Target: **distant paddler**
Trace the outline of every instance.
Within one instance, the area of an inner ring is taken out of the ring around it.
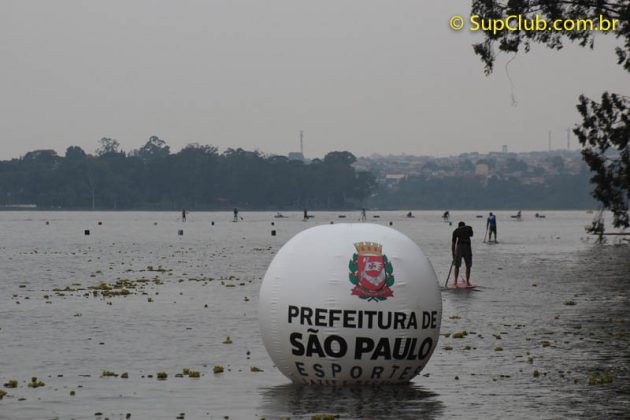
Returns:
[[[450,217],[450,214],[448,210],[443,213],[442,217],[445,222],[448,222]]]
[[[233,222],[238,222],[238,212],[239,214],[238,208],[235,207],[233,210]]]
[[[305,208],[303,211],[303,219],[304,221],[308,221],[309,219],[308,210]]]
[[[182,213],[181,218],[182,222],[186,222],[186,217],[187,213],[186,209],[183,209],[181,215]]]
[[[457,228],[453,231],[452,238],[452,244],[451,249],[453,258],[455,283],[457,284],[462,259],[464,259],[466,267],[466,286],[472,286],[470,282],[470,277],[472,262],[471,238],[473,237],[473,232],[472,227],[468,226],[462,221],[460,221]]]
[[[497,237],[497,226],[496,217],[491,211],[487,219],[486,230],[486,232],[489,232],[488,241],[488,242],[492,242],[492,236],[494,232],[494,242],[498,244]]]

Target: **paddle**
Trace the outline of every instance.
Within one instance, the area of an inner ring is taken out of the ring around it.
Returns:
[[[488,233],[488,226],[487,224],[485,233],[484,237],[483,242],[484,243],[486,242],[486,238]]]
[[[444,287],[446,288],[448,284],[453,266],[455,261],[455,256],[453,256],[453,259],[450,266],[446,281]],[[455,247],[455,252],[457,252],[457,248],[458,238],[456,238]],[[455,283],[457,283],[457,279],[455,279]]]

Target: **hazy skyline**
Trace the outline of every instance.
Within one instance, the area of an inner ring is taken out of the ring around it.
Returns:
[[[0,159],[16,158],[31,150],[51,148],[62,154],[67,146],[77,145],[92,153],[101,137],[115,137],[126,151],[142,146],[152,134],[166,140],[174,152],[193,142],[225,148],[238,147],[282,155],[299,149],[299,131],[304,129],[306,157],[317,157],[333,150],[349,150],[357,155],[384,154],[446,155],[477,151],[498,151],[504,143],[513,151],[546,150],[548,131],[552,131],[554,148],[566,148],[566,130],[580,120],[575,106],[581,93],[596,99],[606,90],[627,94],[628,74],[617,65],[613,49],[618,41],[611,36],[597,38],[595,51],[569,45],[559,53],[536,46],[530,54],[517,56],[509,66],[518,105],[512,106],[510,83],[503,66],[509,57],[500,56],[493,74],[487,78],[471,46],[479,36],[450,30],[447,23],[452,15],[469,15],[470,1],[429,2],[421,1],[332,0],[110,1],[106,2],[5,0],[0,3]]]

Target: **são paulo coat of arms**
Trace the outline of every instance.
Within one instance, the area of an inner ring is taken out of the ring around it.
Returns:
[[[349,281],[356,286],[351,291],[352,294],[369,301],[383,301],[393,296],[393,292],[390,287],[394,282],[393,267],[386,256],[382,252],[382,245],[372,242],[361,242],[353,244],[358,252],[353,254],[352,258],[349,263]]]

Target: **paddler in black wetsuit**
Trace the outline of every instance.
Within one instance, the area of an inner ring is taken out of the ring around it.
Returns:
[[[454,261],[455,271],[454,269],[455,284],[457,284],[460,266],[463,257],[466,267],[466,282],[467,286],[470,286],[470,275],[472,263],[472,258],[471,239],[473,235],[472,227],[466,226],[464,222],[460,221],[457,228],[453,231],[452,238],[452,253]]]

